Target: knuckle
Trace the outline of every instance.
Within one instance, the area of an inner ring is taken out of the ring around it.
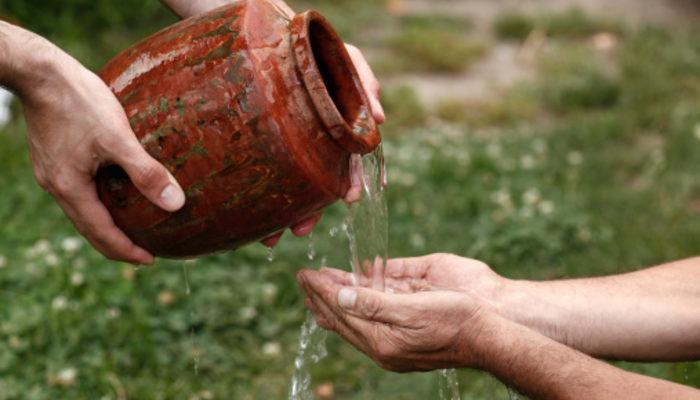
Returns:
[[[111,154],[115,151],[121,142],[118,135],[111,133],[103,133],[96,136],[95,141],[95,145],[98,151],[102,153]]]
[[[154,162],[145,162],[138,166],[134,175],[132,179],[137,186],[143,187],[152,186],[156,185],[163,176],[161,166]]]
[[[52,172],[47,182],[46,179],[44,183],[47,187],[49,192],[53,195],[62,196],[66,196],[71,193],[71,190],[74,184],[73,180],[69,173],[63,169],[58,168],[56,171]]]

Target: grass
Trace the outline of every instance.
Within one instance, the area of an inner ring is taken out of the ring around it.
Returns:
[[[398,18],[398,30],[388,39],[388,46],[391,51],[393,72],[421,72],[456,73],[462,72],[483,56],[488,50],[488,46],[485,41],[469,34],[472,27],[472,22],[465,18],[430,15],[411,15]]]
[[[507,12],[498,16],[494,23],[494,32],[500,39],[523,41],[536,29],[540,29],[547,35],[551,37],[574,39],[586,38],[601,32],[617,34],[623,34],[625,29],[621,23],[610,19],[594,18],[578,8],[572,8],[563,12],[536,16],[532,16],[516,12]]]
[[[435,113],[422,107],[409,87],[386,91],[385,149],[389,174],[390,254],[406,256],[445,251],[483,259],[501,274],[515,278],[542,279],[609,274],[698,254],[700,183],[696,175],[700,157],[700,47],[692,34],[660,29],[647,29],[625,35],[610,70],[603,61],[586,56],[586,44],[565,41],[576,50],[558,50],[540,62],[540,78],[485,104],[444,103]],[[285,237],[270,262],[261,245],[188,263],[162,261],[154,268],[135,271],[127,265],[105,261],[83,242],[72,239],[77,234],[55,204],[34,183],[24,140],[25,125],[18,117],[0,132],[0,221],[0,399],[72,399],[119,398],[123,392],[136,399],[285,398],[304,310],[293,275],[300,265],[318,266],[324,257],[329,265],[347,267],[347,244],[343,235],[329,233],[341,225],[345,210],[339,204],[328,209],[312,240]],[[436,374],[398,375],[384,372],[334,335],[328,337],[329,356],[312,369],[314,385],[332,383],[336,399],[396,399],[435,398]],[[700,387],[700,364],[620,364],[624,368]],[[459,373],[463,399],[506,398],[505,388],[488,375],[466,370]],[[78,39],[81,60],[95,62],[122,45],[101,40],[119,27],[107,23],[89,39]],[[356,37],[363,36],[342,13],[357,3],[348,1],[337,4],[313,4],[343,20]],[[357,9],[363,22],[377,6]],[[306,256],[311,245],[318,255],[312,261]],[[430,19],[409,24],[431,27]],[[124,30],[126,41],[139,35]],[[609,96],[607,86],[614,87],[615,96]],[[198,354],[196,375],[193,353]],[[599,77],[577,78],[588,73]]]

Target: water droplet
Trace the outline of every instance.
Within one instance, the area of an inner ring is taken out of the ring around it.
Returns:
[[[507,387],[508,395],[510,400],[519,400],[520,398],[520,396],[517,391],[509,387]]]
[[[183,273],[185,284],[185,291],[187,298],[187,306],[189,310],[190,338],[192,346],[193,367],[195,375],[198,375],[199,368],[199,364],[200,352],[197,345],[194,327],[195,314],[192,308],[191,301],[191,289],[189,269],[187,262],[183,262],[182,265],[183,269]]]
[[[309,243],[307,251],[307,257],[309,261],[313,261],[315,259],[316,253],[314,238],[313,233],[309,235]]]
[[[458,380],[457,373],[455,369],[447,369],[438,371],[439,389],[439,400],[460,400],[459,385]]]
[[[274,253],[274,249],[271,247],[270,246],[267,250],[267,259],[269,262],[273,262],[275,257]]]

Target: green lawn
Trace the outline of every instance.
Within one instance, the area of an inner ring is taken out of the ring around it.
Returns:
[[[512,278],[545,279],[615,273],[700,253],[700,44],[694,31],[624,28],[570,13],[561,18],[616,32],[620,42],[613,55],[600,56],[586,38],[588,28],[565,30],[553,15],[543,19],[555,34],[538,61],[539,77],[476,109],[453,101],[439,110],[423,109],[406,88],[386,90],[388,121],[384,134],[389,176],[390,254],[398,257],[448,251],[485,260],[498,272]],[[306,314],[293,276],[300,265],[318,266],[323,258],[331,265],[348,268],[347,242],[339,229],[345,212],[341,204],[331,207],[311,239],[284,238],[270,262],[261,245],[188,263],[160,261],[156,267],[135,271],[131,266],[105,261],[81,241],[53,201],[35,185],[29,164],[21,117],[0,131],[0,364],[0,399],[119,399],[127,393],[129,399],[284,399],[292,371],[299,328]],[[53,37],[87,64],[95,68],[125,45],[174,19],[151,2],[125,1],[125,7],[110,8],[105,0],[86,11],[82,0],[60,2],[75,14],[54,12],[59,19]],[[396,375],[382,371],[332,334],[328,336],[328,357],[313,368],[314,385],[333,383],[336,399],[431,399],[437,395],[437,374]],[[384,13],[377,0],[358,7],[354,1],[327,2],[311,2],[331,17],[345,35],[361,44],[374,41],[362,35],[363,27],[378,24],[389,28],[376,39],[392,51],[411,52],[410,40],[396,41],[406,21]],[[628,369],[700,387],[700,364],[624,364]],[[486,374],[460,370],[463,399],[507,398],[505,388]],[[12,15],[37,30],[48,32],[52,21],[31,17],[48,4],[38,1],[11,1],[0,6],[0,15]],[[414,19],[410,31],[435,30],[434,22]],[[316,254],[312,261],[307,257],[311,246]],[[445,22],[453,33],[456,22]]]

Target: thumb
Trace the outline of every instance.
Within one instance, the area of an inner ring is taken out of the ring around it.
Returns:
[[[389,294],[370,289],[355,287],[351,288],[347,287],[343,287],[338,291],[337,302],[339,306],[350,314],[366,320],[398,325],[402,325],[406,319],[406,311],[409,311],[410,306],[405,295],[399,295]]]
[[[172,212],[176,211],[183,207],[186,199],[183,190],[167,169],[146,152],[137,140],[134,138],[121,141],[107,151],[108,158],[123,168],[139,191],[154,204],[167,211]]]

